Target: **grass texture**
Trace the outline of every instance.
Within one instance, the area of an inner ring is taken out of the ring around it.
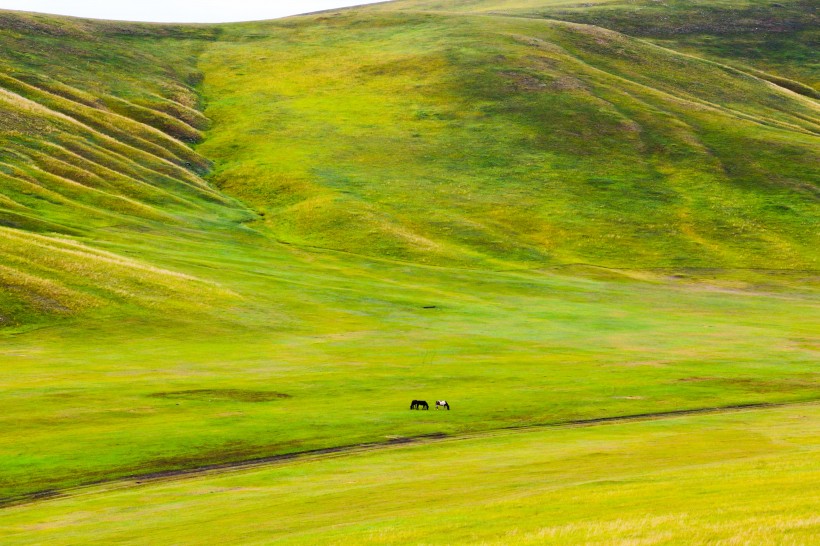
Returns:
[[[41,544],[144,544],[165,543],[322,544],[618,544],[745,543],[810,544],[817,535],[818,425],[818,408],[814,406],[720,416],[698,417],[586,428],[497,434],[490,437],[442,442],[347,456],[339,459],[322,457],[246,471],[176,481],[110,486],[77,491],[76,496],[5,510],[0,516],[8,545]]]
[[[812,93],[811,10],[786,0],[774,42],[761,42],[745,27],[782,8],[766,2],[570,5],[520,2],[398,2],[269,22],[208,26],[124,24],[0,11],[0,363],[0,503],[27,500],[64,488],[136,475],[356,443],[438,433],[486,433],[503,427],[751,403],[812,401],[818,393],[818,104]],[[639,506],[621,521],[604,516],[627,491],[611,484],[595,518],[611,522],[595,529],[570,517],[523,525],[515,541],[595,539],[606,533],[637,533]],[[668,486],[635,485],[641,508],[661,502],[663,487],[697,488],[731,467],[745,477],[756,463],[716,458],[695,483],[665,474]],[[500,530],[515,507],[509,503],[483,535],[474,526],[490,513],[452,507],[467,534],[448,528],[445,541],[506,541]],[[545,441],[538,436],[480,439],[443,460],[480,460],[493,441],[525,461]],[[797,492],[805,465],[786,449],[757,483]],[[654,514],[648,527],[674,529],[720,516],[705,509],[690,516]],[[703,439],[757,457],[754,441],[706,427]],[[726,535],[741,536],[758,499],[735,516],[725,513]],[[413,398],[450,400],[452,412],[409,412]],[[420,457],[457,446],[421,446],[367,457]],[[346,528],[360,541],[388,540],[388,534]],[[809,530],[795,503],[795,518],[765,520]],[[22,519],[14,540],[40,540]],[[623,425],[623,435],[655,434],[648,425]],[[726,427],[761,427],[738,417],[726,417]],[[701,22],[690,32],[677,31],[681,19]],[[345,541],[331,532],[303,540]],[[709,498],[724,498],[740,478]],[[430,520],[418,533],[442,531]],[[571,432],[595,443],[593,431]],[[693,435],[705,421],[691,420]]]
[[[264,226],[285,242],[418,262],[492,268],[582,263],[619,267],[740,267],[801,269],[816,267],[817,164],[816,159],[817,103],[727,66],[687,56],[597,27],[520,18],[341,12],[334,15],[230,27],[202,58],[209,116],[219,128],[199,150],[217,163],[211,179],[225,191],[238,196],[265,215]]]

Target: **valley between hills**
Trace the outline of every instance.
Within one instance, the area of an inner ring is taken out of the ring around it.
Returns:
[[[624,1],[502,0],[450,1],[403,0],[262,22],[214,25],[139,25],[0,10],[0,456],[0,544],[178,543],[407,544],[811,543],[818,533],[820,346],[820,209],[817,8],[804,0]],[[413,399],[449,401],[452,411],[408,411]]]

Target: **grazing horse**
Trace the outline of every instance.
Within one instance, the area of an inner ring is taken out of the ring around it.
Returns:
[[[449,411],[450,410],[450,406],[447,401],[443,400],[440,400],[436,401],[436,411],[440,408],[445,408]]]
[[[413,400],[410,407],[411,410],[419,410],[423,408],[425,410],[429,410],[429,406],[427,402],[422,400]]]

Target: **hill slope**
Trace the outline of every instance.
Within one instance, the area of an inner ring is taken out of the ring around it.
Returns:
[[[3,221],[6,226],[35,232],[77,235],[101,230],[166,228],[251,217],[225,193],[241,198],[265,217],[263,230],[286,243],[424,263],[500,268],[579,263],[632,268],[677,267],[812,269],[817,265],[817,103],[749,73],[656,46],[600,27],[525,18],[554,3],[400,3],[275,22],[207,27],[129,25],[4,14],[3,105]],[[401,10],[454,9],[497,15],[442,15]],[[196,84],[203,79],[207,115],[200,113]],[[191,149],[210,124],[214,123],[198,153]],[[607,22],[627,8],[606,5]],[[214,164],[210,180],[222,193],[199,178]],[[672,6],[666,11],[680,17],[682,8]],[[68,52],[81,62],[61,61]]]
[[[201,75],[195,70],[195,51],[217,30],[115,24],[0,12],[0,195],[0,276],[4,288],[0,294],[0,325],[24,324],[52,314],[64,315],[117,302],[161,307],[170,298],[192,302],[203,291],[212,295],[221,292],[208,283],[123,256],[94,250],[85,245],[130,238],[154,231],[169,232],[229,222],[248,215],[235,201],[214,190],[201,177],[211,165],[190,146],[201,139],[209,121],[199,112],[199,98],[193,86]]]
[[[348,11],[280,22],[231,26],[203,55],[204,91],[215,127],[200,151],[215,161],[214,183],[266,213],[266,225],[278,238],[292,243],[427,263],[498,267],[527,267],[580,262],[616,267],[673,267],[813,268],[817,265],[818,229],[818,103],[748,73],[663,48],[598,27],[509,17]]]
[[[375,6],[370,9],[393,11],[397,10],[469,13],[563,20],[600,26],[671,47],[739,65],[777,83],[817,98],[820,91],[820,63],[816,52],[820,35],[815,4],[808,0],[668,0],[661,2],[650,0],[596,0],[591,2],[577,3],[564,0],[402,0]]]

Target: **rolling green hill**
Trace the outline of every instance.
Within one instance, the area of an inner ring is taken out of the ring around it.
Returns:
[[[344,11],[280,22],[209,27],[157,27],[71,21],[7,15],[4,102],[7,106],[5,223],[12,227],[77,234],[95,225],[168,224],[248,215],[224,194],[238,197],[264,216],[264,231],[283,242],[422,263],[500,268],[586,263],[611,267],[722,267],[812,269],[817,265],[817,103],[754,75],[596,27],[517,17]],[[459,3],[460,9],[484,13],[534,14],[543,2],[494,4]],[[69,67],[56,59],[69,51],[83,62]],[[412,4],[405,9],[450,9],[449,4]],[[205,144],[191,151],[209,123],[214,123]],[[215,165],[207,183],[200,178],[211,160]],[[688,11],[668,8],[667,12],[686,18]],[[201,89],[208,107],[200,113]],[[299,78],[281,78],[299,68]],[[608,5],[606,14],[622,11]]]
[[[266,22],[207,26],[129,24],[0,11],[0,362],[8,372],[0,381],[0,506],[58,495],[68,487],[364,442],[380,444],[421,436],[480,434],[507,427],[750,404],[801,404],[818,399],[818,270],[820,224],[814,11],[805,2],[595,3],[589,6],[535,0],[499,2],[395,2]],[[413,398],[451,400],[452,412],[408,412]],[[12,521],[19,542],[37,542],[28,513]],[[729,459],[763,456],[746,441]],[[30,508],[45,518],[65,517],[35,504]],[[759,20],[768,23],[771,37],[755,34]],[[791,475],[791,458],[772,476]],[[531,448],[512,442],[523,461]]]
[[[468,13],[563,20],[599,26],[649,40],[659,44],[732,63],[738,63],[745,70],[801,93],[818,98],[820,76],[816,49],[820,38],[815,4],[806,0],[668,0],[661,2],[650,0],[598,0],[582,3],[559,0],[479,0],[469,1],[404,0],[380,5],[374,9]]]
[[[202,58],[209,115],[219,128],[199,150],[216,162],[212,181],[265,213],[265,227],[286,242],[417,262],[499,268],[585,263],[615,267],[726,267],[812,269],[817,264],[817,103],[736,69],[667,50],[602,28],[520,18],[342,12],[317,18],[230,27]],[[280,74],[298,72],[298,78],[280,78]]]
[[[148,232],[214,227],[249,215],[234,200],[214,190],[202,177],[210,167],[209,161],[191,148],[209,124],[198,108],[200,99],[193,87],[201,76],[195,69],[195,52],[202,41],[216,32],[208,30],[126,26],[3,12],[0,16],[0,166],[0,257],[4,291],[0,292],[0,325],[26,324],[44,315],[61,315],[114,303],[136,303],[149,307],[169,298],[193,301],[199,291],[217,296],[220,290],[203,281],[134,260],[125,255],[102,252],[87,245]]]

